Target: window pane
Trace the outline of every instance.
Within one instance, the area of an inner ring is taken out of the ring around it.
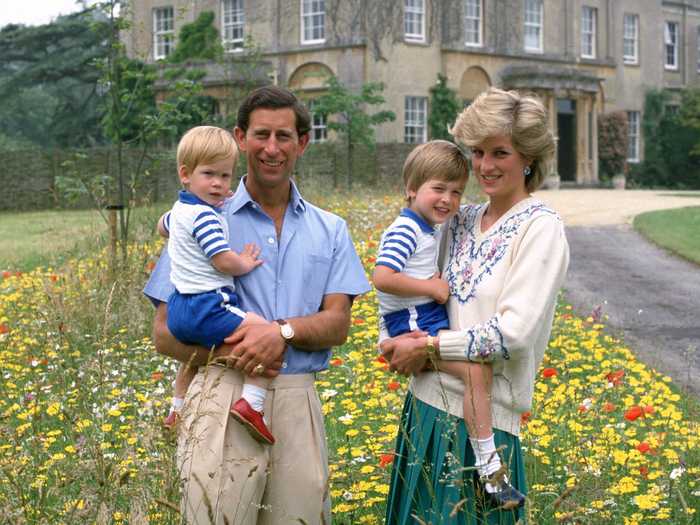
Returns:
[[[426,125],[427,113],[427,97],[406,97],[405,102],[405,112],[404,119],[405,123],[404,142],[409,143],[420,143],[425,142],[427,129]]]
[[[481,0],[465,0],[465,17],[464,21],[465,31],[465,43],[468,45],[481,45]]]

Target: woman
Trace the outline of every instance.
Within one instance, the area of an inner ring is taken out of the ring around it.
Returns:
[[[492,88],[482,94],[458,117],[452,132],[457,140],[471,149],[472,170],[489,202],[464,206],[445,229],[442,260],[443,276],[451,286],[448,307],[451,330],[441,331],[435,339],[419,333],[383,341],[382,350],[396,372],[414,375],[405,404],[397,444],[387,511],[387,523],[471,524],[482,523],[514,524],[525,515],[522,508],[504,509],[498,496],[484,490],[486,481],[475,476],[474,452],[461,414],[465,384],[454,376],[424,370],[431,353],[441,360],[484,362],[486,382],[491,378],[491,404],[494,438],[504,464],[507,483],[497,476],[487,481],[494,485],[526,493],[523,458],[519,438],[521,415],[530,409],[536,374],[548,342],[558,292],[568,267],[569,252],[562,222],[557,214],[529,195],[541,185],[554,150],[554,140],[547,126],[547,114],[541,102],[533,97]]]

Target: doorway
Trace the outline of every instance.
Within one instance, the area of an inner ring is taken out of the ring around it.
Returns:
[[[572,99],[557,99],[557,122],[558,136],[557,159],[558,171],[561,181],[576,181],[576,108],[576,101]]]

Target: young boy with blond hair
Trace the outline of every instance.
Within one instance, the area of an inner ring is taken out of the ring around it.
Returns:
[[[448,283],[439,276],[438,259],[441,231],[439,226],[446,223],[459,209],[461,199],[468,177],[468,159],[454,143],[442,140],[434,140],[416,147],[406,159],[403,170],[407,206],[382,235],[373,276],[379,302],[380,318],[380,333],[384,336],[394,337],[418,330],[428,333],[428,349],[435,349],[431,338],[437,335],[439,330],[449,329],[448,315],[445,305],[450,294]],[[492,428],[490,395],[492,373],[488,364],[438,360],[433,363],[440,371],[463,379],[466,385],[463,403],[464,418],[468,428],[477,429]],[[488,479],[501,468],[500,458],[496,450],[493,433],[488,440],[479,440],[476,435],[469,437],[476,456],[476,466],[481,479]],[[523,496],[509,486],[509,496],[518,501]],[[499,488],[484,481],[484,489],[493,494]]]
[[[159,233],[169,238],[168,249],[171,259],[171,280],[176,290],[168,299],[167,324],[172,334],[183,343],[200,345],[209,348],[216,347],[242,325],[268,323],[261,316],[240,310],[233,277],[248,274],[264,262],[258,258],[261,249],[252,244],[246,245],[240,254],[230,250],[228,224],[221,212],[221,206],[230,193],[238,152],[237,146],[230,132],[214,126],[199,126],[189,130],[180,140],[177,151],[178,176],[184,188],[172,209],[161,217],[158,224]],[[245,426],[254,438],[262,442],[272,444],[274,439],[264,420],[262,411],[269,379],[258,376],[246,376],[241,398],[231,406],[231,415]],[[188,388],[196,373],[196,369],[182,363],[175,378],[172,408],[164,424],[170,428],[175,425]]]

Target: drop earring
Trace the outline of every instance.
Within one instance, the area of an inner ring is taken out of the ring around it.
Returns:
[[[530,176],[532,172],[530,166],[526,166],[523,171],[523,173],[526,178]]]

